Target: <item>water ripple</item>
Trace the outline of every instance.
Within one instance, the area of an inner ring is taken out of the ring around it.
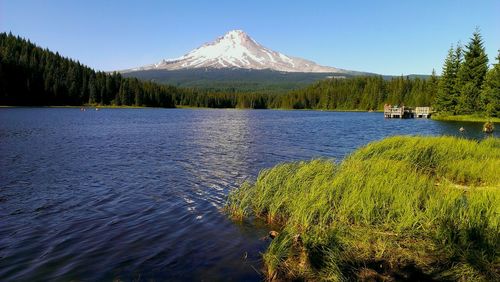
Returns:
[[[260,240],[268,231],[265,226],[231,222],[220,211],[226,200],[227,193],[249,179],[254,179],[259,171],[283,161],[308,159],[319,156],[339,159],[363,144],[394,134],[456,134],[461,124],[436,122],[428,120],[385,120],[378,113],[352,113],[224,110],[164,110],[160,109],[81,111],[77,109],[0,109],[0,281],[94,280],[167,280],[171,281],[204,280],[212,281],[229,280],[259,281],[263,278],[253,270],[262,267],[260,254],[269,242]],[[480,138],[480,124],[466,124],[467,132]]]

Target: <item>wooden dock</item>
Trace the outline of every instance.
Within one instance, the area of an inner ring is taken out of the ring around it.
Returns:
[[[405,105],[398,106],[400,105],[395,105],[385,104],[384,107],[384,117],[387,118],[401,118],[399,119],[408,118],[413,118],[410,108],[403,106]]]
[[[384,104],[384,117],[387,118],[397,118],[401,119],[412,118],[430,118],[432,113],[432,111],[431,107],[416,107],[414,111],[411,107],[406,107],[403,105],[399,106],[399,105]]]
[[[432,108],[430,107],[416,107],[415,110],[415,117],[420,118],[430,118],[432,114]]]

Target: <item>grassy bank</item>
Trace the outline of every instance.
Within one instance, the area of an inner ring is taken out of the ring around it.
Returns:
[[[485,122],[490,121],[496,123],[500,123],[500,118],[496,117],[488,117],[477,115],[433,115],[431,118],[435,120],[446,121],[458,121],[479,122]]]
[[[261,172],[255,183],[247,183],[230,194],[226,208],[235,221],[256,216],[282,227],[263,256],[268,278],[275,279],[329,280],[333,281],[383,279],[457,280],[482,281],[500,280],[500,139],[490,138],[480,142],[450,137],[392,137],[361,148],[339,163],[323,159],[301,162],[285,163]]]

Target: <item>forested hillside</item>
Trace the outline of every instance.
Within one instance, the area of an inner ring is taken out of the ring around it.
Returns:
[[[253,93],[239,93],[235,92],[227,93],[204,91],[181,91],[176,96],[176,105],[197,107],[232,108],[267,108],[300,109],[347,110],[372,110],[383,109],[384,103],[401,104],[412,106],[429,106],[432,102],[438,86],[438,78],[433,74],[428,80],[417,78],[400,77],[386,80],[379,76],[357,77],[346,79],[329,79],[320,81],[299,90],[294,90],[283,94]]]
[[[0,33],[0,105],[81,105],[85,104],[116,105],[138,105],[168,107],[174,107],[173,95],[179,90],[174,87],[161,85],[153,83],[140,81],[134,78],[123,78],[119,73],[109,74],[102,72],[98,72],[71,59],[65,58],[58,54],[45,49],[40,48],[28,41],[10,34]]]
[[[143,80],[156,82],[162,84],[169,84],[177,87],[190,88],[228,93],[241,92],[247,93],[254,92],[259,92],[267,94],[280,94],[288,91],[305,87],[312,83],[326,78],[333,75],[329,73],[307,73],[287,72],[268,70],[261,70],[230,68],[223,69],[209,68],[196,68],[194,69],[168,70],[147,70],[127,72],[122,73],[123,77],[135,77]],[[341,76],[350,76],[343,73]]]

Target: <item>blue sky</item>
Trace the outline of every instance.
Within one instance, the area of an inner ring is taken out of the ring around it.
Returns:
[[[486,50],[492,63],[500,47],[500,1],[443,1],[346,1],[263,1],[196,1],[192,0],[166,1],[134,1],[116,0],[102,1],[87,0],[83,1],[41,0],[37,1],[19,0],[0,0],[0,31],[8,31],[29,39],[37,44],[70,57],[99,70],[118,70],[153,63],[165,58],[177,57],[233,29],[242,29],[264,46],[283,53],[312,60],[320,64],[347,69],[394,75],[416,73],[430,73],[434,67],[440,74],[443,60],[451,44],[461,41],[466,44],[476,26],[480,27],[485,43]]]

